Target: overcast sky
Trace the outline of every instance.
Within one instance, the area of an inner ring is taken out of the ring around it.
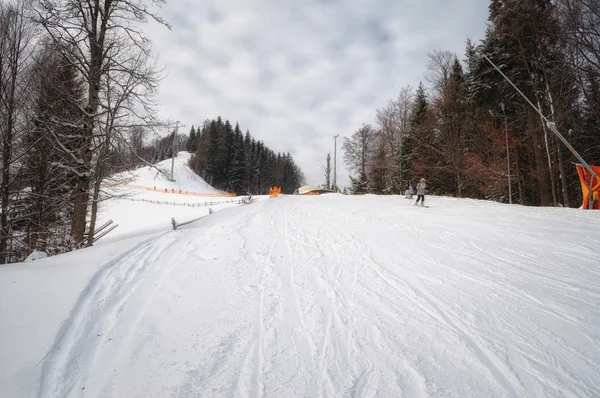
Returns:
[[[483,36],[486,24],[488,0],[169,0],[159,13],[173,25],[172,31],[152,24],[147,28],[161,65],[165,65],[168,75],[161,86],[162,115],[186,124],[182,132],[188,133],[191,125],[198,125],[205,119],[220,116],[240,125],[275,151],[290,152],[305,174],[308,184],[324,184],[324,165],[327,152],[333,152],[335,134],[341,134],[338,143],[338,186],[350,183],[340,148],[342,137],[349,136],[363,123],[373,123],[376,111],[408,84],[416,87],[423,78],[428,53],[435,49],[455,51],[463,60],[466,37],[478,42]]]

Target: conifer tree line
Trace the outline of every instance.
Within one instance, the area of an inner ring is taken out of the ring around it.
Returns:
[[[304,182],[304,175],[289,153],[276,153],[265,145],[262,141],[254,139],[248,130],[243,134],[238,123],[234,128],[228,120],[224,121],[219,117],[214,120],[207,120],[197,130],[192,126],[187,143],[187,150],[193,153],[189,166],[208,183],[215,188],[240,195],[253,194],[268,194],[271,187],[278,186],[283,194],[293,194]]]
[[[99,204],[109,195],[104,187],[113,173],[129,169],[157,156],[157,149],[147,143],[150,134],[164,127],[156,116],[156,94],[162,75],[152,56],[150,44],[140,27],[150,18],[168,27],[166,22],[148,10],[150,6],[162,4],[162,0],[4,0],[0,4],[0,263],[20,261],[35,250],[54,254],[93,244]]]
[[[549,206],[581,206],[581,189],[575,166],[577,160],[554,135],[540,117],[483,57],[488,56],[543,113],[567,139],[589,164],[600,165],[600,0],[491,0],[489,7],[488,27],[484,38],[478,44],[467,39],[464,55],[438,50],[431,52],[424,76],[428,85],[408,86],[376,112],[376,126],[364,125],[343,142],[345,163],[351,171],[352,193],[398,194],[404,192],[408,183],[416,184],[420,178],[426,177],[431,193],[464,197],[485,198],[508,203],[508,173],[510,168],[513,203]],[[506,135],[508,139],[508,164]]]

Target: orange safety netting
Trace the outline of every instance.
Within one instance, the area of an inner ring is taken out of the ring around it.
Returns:
[[[583,197],[583,209],[589,209],[589,200],[591,195],[593,201],[592,205],[592,209],[600,209],[600,202],[599,198],[600,194],[600,166],[589,166],[596,173],[596,177],[593,180],[591,190],[590,189],[590,180],[591,174],[589,170],[578,164],[576,166],[581,182]]]
[[[202,193],[196,192],[186,191],[179,189],[171,189],[163,188],[165,189],[150,187],[135,185],[122,185],[129,188],[144,189],[150,191],[162,193],[173,193],[177,194],[186,195],[206,197],[234,197],[237,195],[234,193],[228,193],[224,192],[216,193]]]
[[[269,194],[270,198],[274,198],[279,196],[281,193],[281,187],[274,187],[269,189]]]

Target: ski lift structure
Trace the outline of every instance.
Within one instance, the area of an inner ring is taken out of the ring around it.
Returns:
[[[484,53],[483,56],[502,76],[525,100],[540,116],[547,126],[561,141],[578,160],[581,164],[576,167],[581,180],[584,197],[583,209],[594,209],[594,201],[598,202],[598,192],[600,189],[600,178],[598,178],[598,172],[600,172],[600,167],[596,166],[590,166],[570,144],[562,134],[557,129],[555,123],[551,121],[543,114],[539,108],[532,103],[529,99]]]

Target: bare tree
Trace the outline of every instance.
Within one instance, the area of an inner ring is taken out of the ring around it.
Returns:
[[[131,162],[132,166],[136,166],[141,163],[138,157],[142,152],[144,148],[145,139],[147,130],[141,126],[134,126],[130,131],[129,140],[131,144],[132,154],[130,162]]]
[[[124,148],[128,148],[127,152],[137,157],[138,161],[144,162],[130,140],[131,129],[141,131],[152,130],[162,125],[157,116],[155,99],[161,78],[161,73],[158,69],[156,63],[145,50],[119,48],[115,44],[113,56],[127,54],[124,60],[120,62],[120,67],[108,71],[103,76],[103,85],[104,89],[99,99],[100,116],[97,121],[97,131],[93,139],[93,149],[95,154],[92,159],[93,181],[93,190],[89,233],[87,239],[87,245],[91,246],[93,242],[99,202],[104,199],[112,196],[112,192],[107,192],[101,197],[101,189],[102,183],[111,173],[110,155],[115,153],[124,152]],[[177,149],[185,146],[186,136],[180,136],[174,146]],[[127,46],[126,41],[120,45]]]
[[[78,166],[74,171],[77,183],[74,193],[74,210],[71,228],[71,234],[77,242],[82,242],[85,233],[91,181],[96,172],[94,168],[94,157],[103,151],[104,146],[95,144],[95,136],[98,132],[99,121],[106,116],[107,109],[101,107],[102,98],[106,95],[106,84],[112,78],[107,76],[114,71],[135,76],[139,72],[131,69],[127,61],[131,55],[125,48],[136,48],[144,53],[149,54],[149,42],[139,27],[150,18],[166,26],[166,22],[148,7],[163,5],[164,0],[91,0],[87,1],[73,0],[36,0],[37,21],[43,26],[48,34],[78,70],[86,84],[82,142],[79,149],[70,154],[78,160]],[[145,111],[143,106],[139,109],[129,107],[139,115]],[[134,94],[130,100],[135,101]]]
[[[352,170],[362,175],[366,176],[368,163],[376,143],[376,132],[373,127],[367,124],[363,124],[350,138],[345,137],[342,146],[344,153],[344,161],[351,172]]]
[[[368,163],[368,169],[369,191],[376,194],[390,193],[391,188],[388,182],[388,176],[390,167],[389,162],[389,148],[388,141],[382,132],[377,132],[375,136],[375,141],[373,147],[373,152],[370,157]]]
[[[326,161],[325,174],[325,184],[327,189],[331,189],[333,188],[331,182],[331,156],[329,152],[327,155]]]
[[[23,114],[27,109],[26,104],[28,100],[28,87],[30,76],[30,68],[34,47],[35,31],[27,15],[28,5],[25,1],[9,1],[0,3],[0,128],[2,159],[2,170],[0,188],[0,263],[7,263],[7,244],[11,231],[10,218],[11,185],[16,174],[12,167],[15,160],[16,143],[19,139],[25,124]]]
[[[574,53],[571,54],[575,61],[574,66],[583,70],[589,70],[590,67],[595,70],[595,75],[600,75],[600,0],[557,0],[560,15],[563,28],[563,39],[569,43],[571,49]]]
[[[411,111],[413,103],[413,88],[409,85],[402,88],[397,98],[388,102],[385,107],[377,110],[377,121],[383,136],[386,141],[386,159],[387,167],[391,172],[387,174],[388,178],[387,185],[387,189],[394,193],[400,193],[402,190],[402,170],[400,162],[402,155],[402,149],[404,138],[409,132]]]
[[[426,79],[431,85],[433,92],[439,96],[443,95],[445,89],[448,84],[454,61],[456,58],[456,54],[446,50],[435,50],[429,54],[428,52],[429,61],[427,65],[427,71],[425,74]]]

